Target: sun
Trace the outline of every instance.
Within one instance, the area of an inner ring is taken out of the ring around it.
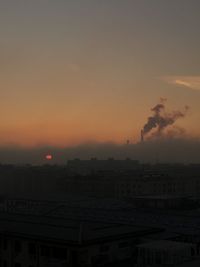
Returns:
[[[44,157],[48,160],[52,160],[53,158],[54,157],[50,154],[48,154]]]

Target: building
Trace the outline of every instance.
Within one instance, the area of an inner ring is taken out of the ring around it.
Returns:
[[[105,171],[118,171],[133,170],[137,169],[139,165],[139,161],[130,159],[128,158],[124,160],[119,160],[112,158],[110,158],[106,160],[100,160],[96,158],[93,158],[89,160],[79,160],[81,159],[68,160],[67,165],[68,169],[72,172],[78,174],[88,174],[92,172]]]
[[[3,213],[0,217],[0,254],[1,266],[14,267],[40,267],[87,266],[93,266],[122,261],[131,260],[134,256],[135,248],[141,238],[148,234],[161,231],[158,229],[147,227],[133,226],[120,224],[73,220],[46,216],[37,216],[13,214]]]
[[[161,209],[176,209],[180,210],[181,209],[185,209],[194,208],[198,203],[194,200],[182,196],[168,195],[148,195],[146,196],[142,196],[132,197],[130,200],[134,207],[138,208],[142,208]]]
[[[158,240],[160,241],[155,241],[147,243],[142,244],[137,246],[138,252],[137,266],[146,266],[144,267],[153,266],[178,266],[183,263],[188,261],[192,261],[195,258],[196,254],[195,248],[193,244],[179,242],[164,240]]]
[[[190,177],[168,175],[166,174],[147,174],[143,173],[145,174],[130,176],[132,175],[125,175],[118,179],[116,190],[116,195],[119,197],[126,198],[145,195],[161,195],[182,196],[186,196],[184,197],[193,196],[200,196],[200,178],[196,177],[188,176]]]
[[[62,182],[62,190],[69,193],[91,196],[104,197],[127,198],[134,198],[138,196],[171,196],[171,198],[180,197],[194,197],[198,198],[200,195],[200,178],[198,177],[170,176],[166,174],[146,174],[145,172],[137,170],[133,171],[120,171],[116,172],[112,171],[104,171],[98,172],[82,175],[72,175],[65,178]]]

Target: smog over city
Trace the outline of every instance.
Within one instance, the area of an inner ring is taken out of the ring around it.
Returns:
[[[101,0],[52,0],[12,1],[1,0],[0,5],[0,20],[1,24],[0,45],[0,245],[0,267],[167,267],[200,267],[200,88],[200,0],[194,0],[116,0],[112,1]]]

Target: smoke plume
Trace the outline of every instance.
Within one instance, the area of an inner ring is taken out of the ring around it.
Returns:
[[[184,118],[189,107],[187,106],[186,105],[184,111],[180,111],[178,110],[170,112],[166,112],[165,105],[166,99],[161,98],[159,103],[154,107],[150,110],[153,112],[153,115],[149,117],[148,116],[147,122],[144,126],[141,132],[141,136],[143,140],[143,137],[154,129],[156,129],[156,131],[152,134],[155,136],[160,136],[166,128],[172,125],[180,118]]]

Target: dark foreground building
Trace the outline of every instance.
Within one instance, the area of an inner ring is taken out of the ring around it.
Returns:
[[[0,258],[1,262],[0,266],[7,267],[50,267],[79,266],[97,266],[102,265],[107,266],[107,264],[125,262],[128,260],[134,264],[136,255],[136,246],[139,244],[140,238],[144,237],[149,234],[158,232],[161,230],[152,228],[128,225],[83,221],[72,220],[45,216],[34,216],[11,214],[5,214],[0,215]]]

